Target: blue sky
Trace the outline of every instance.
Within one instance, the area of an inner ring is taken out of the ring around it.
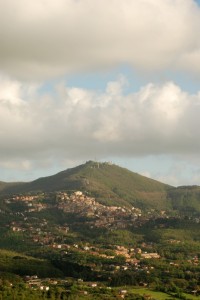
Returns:
[[[0,4],[0,98],[0,135],[1,139],[0,150],[0,181],[30,180],[52,174],[64,169],[75,166],[88,160],[111,161],[139,173],[173,185],[200,184],[200,144],[199,140],[200,112],[200,6],[200,1],[188,0],[134,0],[114,0],[109,2],[105,0],[85,0],[81,1],[69,0],[48,1],[2,0]]]

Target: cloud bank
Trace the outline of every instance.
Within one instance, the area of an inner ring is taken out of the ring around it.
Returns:
[[[100,92],[72,87],[68,87],[64,82],[55,86],[53,95],[46,93],[41,94],[39,86],[23,84],[19,81],[14,81],[5,77],[0,77],[0,134],[1,144],[0,151],[1,163],[10,162],[15,159],[24,160],[27,167],[29,160],[42,159],[52,155],[56,157],[74,159],[97,157],[101,158],[111,156],[139,156],[163,154],[182,155],[198,154],[200,150],[200,142],[198,138],[200,123],[200,93],[192,95],[185,92],[171,81],[162,85],[148,84],[135,93],[125,93],[126,78],[119,76],[118,81],[108,82],[104,91]]]
[[[119,64],[130,64],[135,68],[146,71],[160,71],[170,69],[184,71],[200,74],[200,40],[196,37],[200,36],[200,7],[192,0],[120,0],[83,0],[59,0],[55,1],[39,0],[32,1],[28,0],[0,0],[0,69],[5,73],[21,79],[32,79],[36,80],[83,70],[99,69]]]

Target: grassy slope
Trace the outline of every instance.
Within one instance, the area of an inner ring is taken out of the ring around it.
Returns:
[[[0,268],[1,272],[7,272],[12,273],[23,276],[26,275],[37,275],[41,277],[46,277],[55,275],[60,276],[62,276],[62,272],[52,266],[51,263],[45,260],[33,258],[33,257],[23,255],[23,254],[11,251],[0,249]]]
[[[162,207],[166,205],[165,201],[166,197],[166,191],[168,186],[156,181],[132,172],[126,169],[119,167],[115,165],[102,164],[95,166],[89,164],[81,171],[81,175],[86,177],[88,180],[86,187],[95,194],[96,197],[106,204],[116,205],[116,203],[121,205],[125,205],[125,201],[132,205],[139,206],[143,205],[148,206],[153,206],[157,205]]]
[[[137,287],[131,290],[131,291],[136,294],[143,295],[141,296],[149,294],[147,295],[150,295],[155,299],[159,300],[174,299],[180,299],[174,296],[173,297],[165,293],[156,291],[153,291],[147,288],[137,288]],[[197,299],[200,297],[192,296],[194,295],[186,294],[184,292],[183,296],[184,294],[188,300]]]

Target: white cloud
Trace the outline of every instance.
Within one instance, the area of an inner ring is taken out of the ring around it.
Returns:
[[[197,37],[200,33],[200,9],[194,1],[190,0],[113,0],[109,1],[105,0],[59,0],[55,1],[39,0],[0,0],[0,68],[3,72],[19,78],[28,79],[38,79],[61,75],[65,73],[108,67],[118,64],[127,63],[138,69],[154,71],[171,69],[178,70],[185,70],[200,73],[199,55],[200,51],[200,41]]]
[[[18,159],[29,160],[35,160],[50,157],[81,159],[95,157],[96,155],[100,158],[108,156],[142,156],[152,154],[174,154],[178,153],[183,155],[198,154],[200,150],[200,142],[197,137],[200,125],[200,93],[196,95],[190,95],[182,90],[172,82],[161,85],[148,84],[135,93],[126,94],[123,90],[126,79],[120,76],[117,82],[108,82],[104,92],[100,93],[91,90],[81,89],[75,87],[69,88],[63,83],[56,86],[53,95],[48,94],[41,95],[36,87],[2,77],[0,81],[0,137],[1,141],[0,156],[2,160]]]

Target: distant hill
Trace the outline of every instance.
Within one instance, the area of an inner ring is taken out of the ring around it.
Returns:
[[[63,190],[70,191],[80,190],[96,198],[101,203],[106,205],[123,206],[132,206],[149,209],[149,208],[166,210],[167,209],[171,209],[185,211],[195,211],[200,212],[200,187],[196,186],[188,186],[176,188],[130,171],[126,169],[107,162],[103,163],[88,161],[86,163],[76,167],[65,170],[54,175],[42,178],[26,183],[10,183],[0,182],[0,195],[19,193],[40,192],[51,192]]]
[[[195,211],[196,212],[200,213],[200,186],[179,186],[181,187],[174,188],[168,191],[168,197],[170,200],[172,205],[172,209],[180,211],[185,214],[189,215],[193,215]]]
[[[18,186],[21,187],[19,186],[24,185],[24,183],[20,182],[19,183],[15,182],[11,183],[13,182],[9,183],[0,181],[0,194],[5,192],[6,191],[12,190],[12,188],[14,189],[18,187]]]

